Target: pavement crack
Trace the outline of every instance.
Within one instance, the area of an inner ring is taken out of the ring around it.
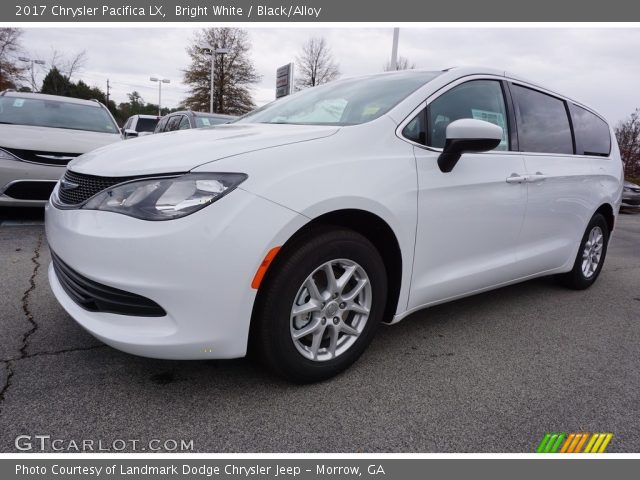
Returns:
[[[83,347],[79,347],[64,349],[53,351],[47,351],[37,352],[29,354],[23,356],[0,360],[0,362],[8,364],[13,362],[44,356],[54,356],[62,354],[77,352],[94,350],[97,349],[106,348],[106,345],[92,345],[94,346]]]
[[[31,326],[29,330],[23,334],[22,341],[22,345],[20,349],[20,358],[24,358],[28,355],[27,353],[30,337],[38,330],[38,325],[34,318],[33,314],[30,309],[30,298],[32,293],[36,287],[35,279],[41,265],[39,261],[41,248],[43,243],[43,236],[41,233],[38,237],[38,241],[31,261],[34,265],[34,267],[29,282],[30,286],[24,293],[21,300],[23,311],[27,320]]]
[[[7,373],[5,384],[0,391],[0,407],[4,402],[7,392],[11,386],[14,373],[15,361],[28,357],[29,338],[38,330],[38,325],[34,318],[30,308],[30,298],[32,293],[36,287],[35,279],[41,264],[39,263],[40,253],[43,243],[43,235],[40,233],[31,261],[34,265],[29,281],[29,287],[24,293],[21,300],[22,308],[24,314],[31,327],[22,335],[21,347],[19,351],[19,357],[3,361],[6,365]]]
[[[7,373],[5,383],[0,391],[0,407],[4,401],[6,392],[7,392],[11,385],[14,372],[14,368],[13,361],[9,360],[7,361],[2,361],[6,366]],[[0,412],[1,414],[1,409]]]

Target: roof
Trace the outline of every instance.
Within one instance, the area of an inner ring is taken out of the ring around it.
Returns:
[[[91,106],[100,107],[102,104],[96,100],[87,100],[70,97],[28,92],[20,92],[5,90],[0,95],[0,96],[14,98],[37,99],[60,102],[76,104]]]
[[[189,110],[182,111],[178,111],[172,112],[165,116],[174,115],[180,115],[178,114],[187,115],[191,115],[201,117],[219,118],[226,119],[234,119],[238,116],[224,114],[204,112],[200,112]]]

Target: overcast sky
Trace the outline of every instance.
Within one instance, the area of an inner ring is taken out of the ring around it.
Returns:
[[[528,28],[400,28],[399,54],[406,57],[419,68],[440,69],[458,65],[479,65],[505,69],[590,105],[615,123],[627,117],[640,103],[640,62],[636,59],[640,48],[640,29]],[[190,28],[38,28],[24,29],[23,46],[31,57],[49,60],[53,50],[69,54],[87,50],[87,66],[75,77],[105,90],[107,77],[112,85],[112,98],[117,102],[126,101],[126,93],[138,90],[146,101],[158,103],[157,85],[149,81],[149,75],[160,75],[171,79],[171,84],[163,86],[163,106],[175,107],[186,96],[187,88],[182,82],[182,71],[190,63],[185,49],[193,40],[196,29]],[[283,28],[248,28],[252,45],[251,56],[255,66],[262,79],[253,89],[254,99],[258,106],[274,99],[276,68],[293,60],[305,40],[313,36],[325,36],[330,45],[344,77],[381,71],[391,54],[392,28]]]

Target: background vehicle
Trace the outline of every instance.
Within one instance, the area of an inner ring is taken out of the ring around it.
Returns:
[[[5,91],[0,94],[0,206],[31,206],[44,205],[60,176],[64,173],[67,163],[79,155],[97,148],[120,140],[120,133],[117,124],[105,106],[98,102],[43,94]]]
[[[625,181],[623,190],[621,208],[628,209],[640,209],[640,185],[638,185],[628,181]]]
[[[205,113],[203,112],[194,112],[189,110],[174,112],[162,117],[155,129],[154,133],[162,133],[172,131],[199,128],[228,123],[237,118],[237,117],[229,115]]]
[[[140,136],[148,135],[154,133],[157,124],[161,117],[152,115],[134,115],[129,117],[125,123],[122,130],[123,139],[127,139]]]
[[[623,168],[613,132],[600,115],[584,105],[502,71],[472,68],[435,71],[408,70],[342,80],[302,91],[255,110],[232,124],[150,137],[104,149],[71,164],[65,178],[88,189],[80,195],[60,184],[47,209],[46,229],[54,260],[49,272],[52,290],[62,305],[86,330],[110,345],[134,354],[171,359],[243,357],[250,342],[271,368],[294,381],[315,381],[334,375],[353,363],[370,343],[380,322],[395,323],[422,308],[540,276],[557,275],[572,289],[586,289],[600,274],[621,200]]]

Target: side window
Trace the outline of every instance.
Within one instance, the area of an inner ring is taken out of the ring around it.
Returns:
[[[402,135],[409,140],[424,145],[426,142],[425,134],[426,130],[426,109],[423,109],[420,113],[413,118],[405,127],[402,132]]]
[[[499,81],[491,80],[474,80],[456,86],[433,101],[428,107],[428,134],[427,145],[437,148],[443,148],[446,140],[446,127],[453,121],[466,118],[482,120],[498,125],[503,129],[503,139],[495,150],[508,150],[508,140],[509,136],[506,107],[502,87]]]
[[[611,149],[611,139],[609,127],[601,118],[581,107],[570,103],[569,106],[576,139],[576,153],[582,155],[609,156]]]
[[[564,101],[557,98],[535,90],[517,85],[512,85],[511,89],[517,112],[518,139],[520,151],[529,152],[574,154],[572,133]]]
[[[178,130],[182,115],[175,115],[177,116],[170,117],[167,124],[165,131],[173,131]]]
[[[188,117],[183,115],[180,121],[178,129],[182,130],[191,128],[190,125]]]
[[[165,127],[167,123],[168,119],[168,117],[164,117],[162,118],[161,118],[156,127],[154,131],[154,133],[160,133],[165,131]]]
[[[125,129],[129,129],[132,121],[132,120],[131,116],[126,122],[124,126],[122,127]]]

